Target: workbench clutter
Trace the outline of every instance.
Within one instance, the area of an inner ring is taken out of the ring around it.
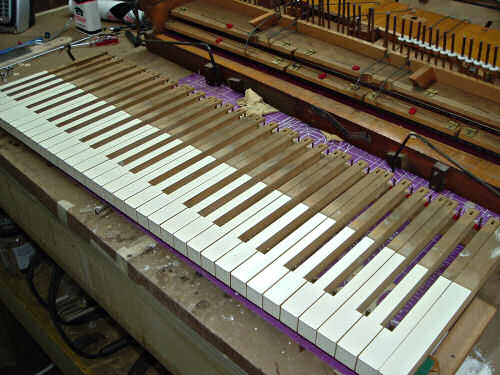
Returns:
[[[30,262],[37,252],[36,247],[26,234],[22,232],[22,231],[8,215],[0,209],[0,256],[3,266],[8,273],[19,278],[25,277],[23,275],[27,270]]]

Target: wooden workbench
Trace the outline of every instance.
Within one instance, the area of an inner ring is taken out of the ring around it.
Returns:
[[[15,219],[25,231],[137,340],[175,374],[335,374],[335,370],[293,341],[287,336],[229,296],[112,209],[108,209],[99,215],[94,214],[94,208],[102,204],[99,200],[56,168],[4,132],[0,130],[0,207]],[[187,70],[149,53],[142,48],[134,49],[122,35],[120,44],[106,49],[112,53],[176,79],[189,74]],[[66,9],[38,16],[36,26],[21,36],[1,36],[0,49],[41,35],[45,31],[57,31],[69,18]],[[498,312],[476,347],[487,361],[491,361],[496,368],[500,368],[498,337],[500,321]],[[68,62],[67,56],[56,54],[34,61],[28,65],[16,68],[11,80]],[[479,294],[483,299],[497,307],[500,301],[497,291],[500,285],[498,269]],[[481,319],[494,312],[486,305],[478,304],[479,313],[472,311],[471,320]],[[95,53],[95,48],[74,50],[75,57],[83,57]],[[460,356],[450,352],[447,364],[457,367]],[[64,35],[78,38],[82,35],[71,29]],[[487,325],[479,322],[479,331]],[[460,346],[470,349],[472,343]]]

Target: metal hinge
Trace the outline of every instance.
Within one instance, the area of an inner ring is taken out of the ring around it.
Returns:
[[[295,64],[290,65],[288,69],[294,71],[298,71],[301,67],[301,65],[297,63],[293,63]]]

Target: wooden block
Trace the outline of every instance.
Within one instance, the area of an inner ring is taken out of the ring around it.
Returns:
[[[436,79],[433,67],[427,66],[424,65],[417,70],[409,76],[409,79],[416,85],[421,88],[427,89]]]
[[[439,364],[441,375],[453,375],[458,368],[467,356],[476,342],[479,338],[494,315],[497,310],[495,307],[476,297],[467,308],[442,342],[433,356]]]
[[[255,18],[249,21],[250,24],[262,31],[267,29],[275,25],[277,20],[277,14],[273,12],[269,12]]]

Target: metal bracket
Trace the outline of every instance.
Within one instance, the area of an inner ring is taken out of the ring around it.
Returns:
[[[372,139],[371,135],[364,132],[351,132],[345,128],[340,123],[333,115],[326,111],[322,109],[315,106],[311,106],[311,111],[315,114],[321,117],[329,122],[345,139],[352,140],[360,140],[368,143],[372,143]]]
[[[350,86],[349,91],[355,91],[359,89],[360,87],[360,85],[353,83],[351,83]]]
[[[187,8],[186,7],[182,7],[178,9],[177,12],[177,13],[181,13],[187,11]]]
[[[279,57],[275,57],[273,61],[272,62],[272,63],[277,65],[283,62],[284,60],[283,58]]]
[[[303,53],[307,56],[310,56],[318,52],[317,50],[311,49],[307,49],[305,53]]]
[[[478,130],[473,128],[467,127],[466,127],[464,131],[464,135],[471,138],[475,136]]]
[[[291,41],[283,41],[282,43],[282,47],[288,47],[292,45],[294,43]]]
[[[374,100],[381,95],[379,92],[374,91],[370,92],[370,93],[366,95],[368,99],[373,100]]]
[[[294,71],[298,71],[301,67],[301,65],[297,63],[294,63],[288,67],[289,70]]]
[[[459,127],[459,123],[453,120],[449,120],[447,126],[446,124],[446,129],[454,131],[455,130]]]
[[[437,95],[438,95],[439,91],[434,89],[428,89],[425,94],[425,95],[429,97],[433,97]]]

